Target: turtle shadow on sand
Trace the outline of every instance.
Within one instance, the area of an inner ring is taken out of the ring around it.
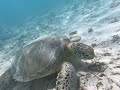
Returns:
[[[57,73],[50,75],[46,77],[30,81],[26,82],[19,82],[14,79],[13,78],[11,74],[10,75],[10,70],[6,71],[0,78],[0,90],[49,90],[47,89],[55,87],[56,77],[57,77]]]
[[[97,62],[91,63],[79,61],[77,65],[74,65],[74,67],[77,73],[78,72],[82,71],[87,72],[100,72],[98,73],[103,72],[107,69],[107,64],[106,64],[102,62]]]
[[[0,78],[0,90],[53,90],[54,86],[55,88],[56,82],[57,73],[55,73],[51,75],[38,79],[33,80],[28,82],[19,82],[13,79],[12,77],[13,76],[9,74],[10,70],[8,70],[9,72],[6,71]],[[76,70],[76,72],[84,71],[85,72],[103,72],[105,68],[102,67],[106,64],[100,63],[96,63],[92,64],[80,61],[78,64],[79,65],[74,65],[74,66]],[[80,81],[78,84],[80,85]]]

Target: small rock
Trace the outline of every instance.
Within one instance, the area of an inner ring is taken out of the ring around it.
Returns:
[[[88,31],[88,33],[92,33],[94,30],[91,28],[89,28]]]
[[[77,34],[77,31],[73,31],[68,34],[71,35]]]
[[[90,45],[93,47],[96,47],[98,45],[94,43],[95,44]]]
[[[103,73],[98,76],[102,77],[106,75],[105,74]]]
[[[115,42],[120,42],[120,35],[117,34],[117,35],[112,36],[112,40],[110,41]]]
[[[112,61],[108,64],[114,64],[114,61]]]
[[[111,56],[111,53],[105,52],[107,53],[103,54],[105,56]]]
[[[79,42],[81,39],[81,37],[79,36],[73,36],[75,37],[70,37],[70,41],[75,42]]]

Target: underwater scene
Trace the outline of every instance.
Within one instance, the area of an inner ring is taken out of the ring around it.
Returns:
[[[120,90],[120,0],[10,0],[0,0],[0,90]]]

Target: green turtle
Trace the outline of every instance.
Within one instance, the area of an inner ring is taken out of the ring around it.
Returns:
[[[12,65],[11,72],[14,79],[20,82],[27,82],[32,80],[37,79],[50,75],[54,73],[58,73],[56,84],[56,90],[77,90],[77,78],[74,67],[71,61],[72,59],[70,58],[74,58],[75,61],[76,58],[81,59],[93,59],[95,55],[94,52],[94,50],[89,46],[85,44],[78,42],[74,42],[70,41],[70,39],[66,37],[47,37],[45,38],[36,40],[26,46],[22,49],[16,53],[14,62]]]

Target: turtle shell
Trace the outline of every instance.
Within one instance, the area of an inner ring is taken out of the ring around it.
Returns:
[[[12,70],[13,72],[13,78],[17,80],[17,81],[24,82],[25,82],[39,78],[43,77],[42,76],[37,74],[43,73],[42,74],[43,76],[44,74],[45,76],[46,72],[43,71],[48,69],[46,68],[48,68],[54,64],[56,60],[60,60],[62,55],[64,54],[64,46],[62,44],[61,40],[58,38],[53,37],[49,37],[47,38],[46,38],[39,40],[33,42],[25,47],[16,54],[14,63],[13,64]],[[49,75],[49,71],[47,72]]]

